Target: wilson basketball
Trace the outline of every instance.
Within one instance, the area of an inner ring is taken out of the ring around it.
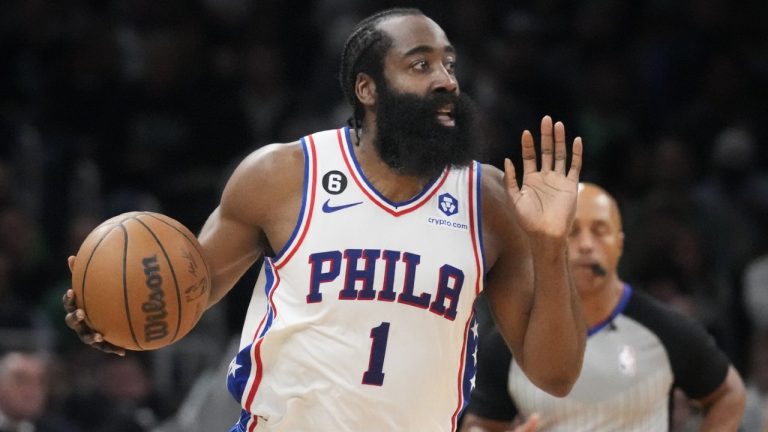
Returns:
[[[211,281],[209,270],[196,237],[181,223],[165,215],[151,212],[128,212],[112,218],[102,223],[87,236],[77,254],[72,273],[72,285],[77,306],[85,311],[87,325],[102,334],[106,341],[129,350],[152,350],[166,346],[184,337],[196,324],[207,306]]]

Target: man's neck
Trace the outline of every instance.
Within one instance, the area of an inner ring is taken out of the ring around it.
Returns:
[[[596,289],[592,295],[587,297],[582,297],[582,302],[584,314],[588,327],[593,327],[609,318],[617,306],[624,292],[624,282],[619,279],[614,273],[605,284],[605,286]]]

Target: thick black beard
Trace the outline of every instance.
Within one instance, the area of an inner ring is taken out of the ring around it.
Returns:
[[[385,83],[377,86],[378,91],[376,136],[374,138],[374,143],[383,161],[401,174],[430,178],[436,177],[447,167],[464,167],[469,165],[473,159],[477,159],[479,144],[475,122],[476,110],[470,98],[464,94],[458,95],[447,92],[435,92],[423,97],[413,94],[395,92]],[[453,111],[455,126],[449,127],[440,123],[437,118],[438,109],[453,104]]]

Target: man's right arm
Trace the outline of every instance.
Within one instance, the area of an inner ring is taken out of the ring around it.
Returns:
[[[304,159],[302,147],[298,142],[287,144],[275,144],[266,146],[252,153],[241,162],[227,182],[219,206],[212,212],[198,236],[212,277],[212,286],[208,307],[221,300],[264,251],[267,245],[278,251],[287,240],[297,219],[302,199],[303,169]],[[82,342],[102,351],[124,355],[126,351],[103,340],[103,336],[86,325],[85,311],[77,309],[73,289],[68,289],[63,298],[63,305],[66,312],[65,323],[77,333]],[[74,264],[75,256],[69,256],[68,261],[71,270]]]
[[[269,145],[258,150],[244,159],[235,170],[225,186],[219,206],[210,215],[198,236],[211,270],[212,284],[209,307],[220,301],[269,246],[274,250],[279,250],[288,237],[298,216],[301,200],[301,187],[303,180],[303,154],[299,143]]]

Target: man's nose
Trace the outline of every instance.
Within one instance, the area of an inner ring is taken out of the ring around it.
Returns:
[[[589,233],[580,233],[576,239],[577,243],[578,250],[581,252],[588,252],[592,250],[594,245],[594,240]]]
[[[432,84],[432,91],[439,92],[447,92],[455,94],[458,93],[459,87],[458,82],[455,75],[446,69],[446,67],[441,65],[435,73],[435,78]]]

